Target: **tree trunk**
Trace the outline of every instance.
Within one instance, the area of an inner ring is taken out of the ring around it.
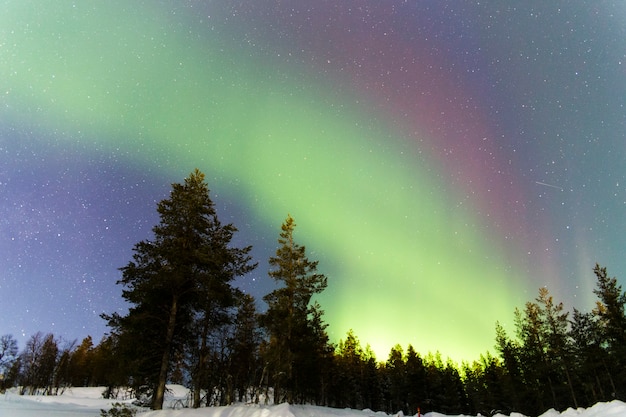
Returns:
[[[610,382],[611,387],[613,392],[612,391],[612,396],[613,398],[617,398],[617,391],[609,368],[604,360],[605,359],[602,359],[602,363],[604,367]]]
[[[163,407],[164,396],[167,379],[168,370],[170,357],[170,353],[172,346],[175,329],[178,304],[178,296],[174,294],[172,301],[167,327],[166,336],[157,385],[153,398],[152,409],[155,410],[161,410]]]
[[[548,374],[547,378],[551,394],[552,398],[552,407],[557,408],[558,408],[556,397],[556,395],[552,381],[552,379]]]
[[[205,312],[201,337],[198,362],[196,369],[196,373],[193,378],[193,408],[199,408],[201,400],[201,392],[202,384],[205,383],[206,365],[208,357],[207,349],[207,344],[209,320]]]
[[[192,408],[198,408],[200,407],[201,395],[201,390],[199,386],[195,385],[194,384],[193,391],[193,397]]]
[[[201,401],[202,399],[201,394],[202,384],[205,383],[206,365],[206,343],[203,342],[200,351],[201,352],[199,357],[195,379],[193,383],[193,401],[192,408],[199,408],[201,405]]]
[[[564,366],[564,368],[569,388],[574,404],[575,408],[578,409],[578,404],[577,397],[576,397],[570,374],[567,366]]]

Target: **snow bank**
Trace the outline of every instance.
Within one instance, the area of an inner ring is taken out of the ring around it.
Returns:
[[[598,403],[587,409],[580,408],[575,410],[576,409],[569,408],[561,413],[552,409],[541,415],[540,417],[615,417],[619,416],[621,417],[626,416],[626,403],[617,400],[611,401],[613,402]]]
[[[108,400],[102,398],[103,387],[96,388],[72,388],[57,396],[21,396],[12,391],[0,395],[0,417],[98,417],[101,409],[108,409],[116,402],[132,402],[132,400]],[[231,406],[194,409],[168,409],[157,411],[140,411],[137,417],[387,417],[387,414],[368,410],[337,409],[314,406],[304,406],[284,404],[273,406],[240,404]],[[611,417],[626,416],[626,403],[617,400],[606,403],[599,403],[587,409],[569,409],[561,413],[554,410],[548,410],[539,417]],[[184,401],[188,398],[189,390],[179,385],[169,385],[165,406],[173,406],[177,400]],[[450,417],[439,413],[430,412],[423,417]],[[525,417],[520,413],[512,413],[509,417]],[[402,417],[402,413],[388,417]],[[506,417],[498,413],[495,417]]]
[[[113,402],[120,402],[117,400],[108,400],[102,398],[102,394],[103,388],[99,389],[80,389],[68,390],[64,394],[56,396],[43,396],[39,395],[29,396],[21,396],[14,392],[7,392],[0,395],[0,417],[59,417],[63,416],[84,417],[98,417],[100,414],[100,409],[110,409]]]

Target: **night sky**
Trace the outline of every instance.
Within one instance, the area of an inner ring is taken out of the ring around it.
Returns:
[[[384,361],[393,344],[412,345],[422,354],[439,350],[446,358],[473,360],[494,346],[497,319],[513,334],[513,312],[545,287],[567,307],[590,311],[595,300],[593,266],[597,261],[622,282],[626,274],[626,3],[620,1],[398,1],[380,0],[96,1],[92,2],[4,0],[0,21],[0,332],[14,334],[21,346],[36,331],[51,332],[67,340],[92,336],[97,342],[107,330],[100,313],[125,312],[119,269],[131,260],[133,244],[152,237],[151,229],[158,221],[156,205],[196,167],[204,172],[221,221],[238,227],[234,245],[252,245],[259,268],[236,283],[259,300],[275,287],[268,275],[268,258],[276,252],[279,229],[289,212],[297,222],[296,237],[329,280],[328,289],[318,297],[333,342],[351,330]]]

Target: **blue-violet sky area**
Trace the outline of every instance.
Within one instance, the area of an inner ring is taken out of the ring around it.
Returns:
[[[412,346],[422,354],[438,351],[446,358],[471,361],[494,348],[496,320],[513,333],[513,310],[534,299],[543,285],[567,309],[592,310],[595,300],[593,266],[597,261],[622,283],[626,272],[626,3],[619,1],[400,1],[380,0],[96,1],[92,2],[5,0],[0,21],[0,334],[14,334],[21,346],[36,331],[50,332],[69,341],[91,335],[97,343],[108,330],[99,314],[128,311],[117,282],[137,242],[152,238],[151,228],[159,222],[155,206],[196,167],[204,172],[221,221],[238,227],[233,245],[251,245],[259,268],[235,282],[265,309],[262,297],[277,285],[267,275],[269,257],[275,253],[281,224],[290,213],[297,223],[295,237],[328,278],[328,288],[318,296],[332,342],[338,342],[350,329],[384,361],[393,345]]]

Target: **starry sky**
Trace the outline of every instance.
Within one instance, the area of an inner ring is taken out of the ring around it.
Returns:
[[[384,361],[393,344],[412,345],[422,354],[437,351],[456,360],[473,360],[494,346],[496,319],[512,332],[513,310],[534,299],[543,285],[567,308],[592,309],[595,261],[607,267],[610,276],[626,277],[626,3],[619,1],[401,1],[377,0],[95,1],[91,2],[4,0],[0,24],[0,334],[13,334],[22,345],[36,331],[51,332],[68,340],[92,335],[98,341],[107,330],[100,313],[126,312],[117,270],[131,260],[133,244],[149,238],[158,218],[155,206],[196,167],[204,172],[221,220],[239,228],[234,245],[253,245],[258,268],[236,284],[259,300],[275,287],[267,274],[269,257],[274,254],[281,224],[290,213],[297,222],[295,237],[330,280],[327,290],[319,296],[332,341],[338,341],[350,329]]]

